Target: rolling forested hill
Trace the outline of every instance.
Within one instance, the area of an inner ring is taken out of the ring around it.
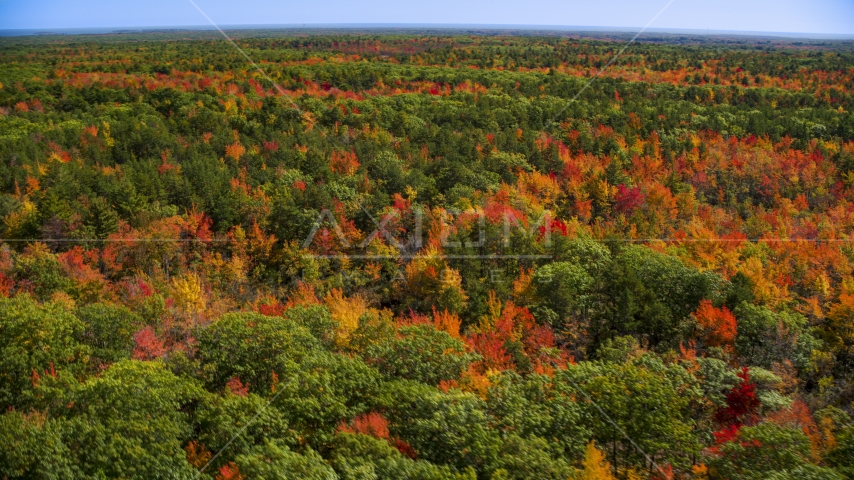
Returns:
[[[420,479],[851,478],[854,467],[854,43],[642,38],[609,65],[625,41],[574,36],[238,33],[234,45],[205,33],[0,38],[0,466],[1,478]]]

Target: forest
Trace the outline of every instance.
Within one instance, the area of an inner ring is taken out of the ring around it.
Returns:
[[[843,479],[854,474],[854,41],[693,41],[676,36],[642,37],[614,59],[626,41],[580,35],[490,35],[347,32],[236,32],[233,44],[211,32],[0,37],[0,479],[397,479],[430,480],[587,479]]]

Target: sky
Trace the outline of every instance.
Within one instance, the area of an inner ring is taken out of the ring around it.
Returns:
[[[403,0],[193,0],[213,21],[222,25],[277,24],[347,24],[362,23],[549,25],[641,28],[653,19],[670,0],[424,0],[415,2]],[[836,34],[854,34],[854,0],[674,0],[648,28],[704,29],[737,31]],[[0,29],[25,29],[157,27],[207,25],[209,21],[187,0],[0,0]]]

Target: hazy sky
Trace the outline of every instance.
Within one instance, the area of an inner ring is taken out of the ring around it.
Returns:
[[[520,1],[498,0],[425,0],[414,2],[402,0],[194,0],[214,21],[220,24],[416,23],[548,25],[627,27],[643,27],[669,0],[530,0]],[[854,0],[676,0],[649,28],[671,28],[845,34],[854,34]],[[203,25],[208,21],[186,0],[0,0],[0,29],[166,26]]]

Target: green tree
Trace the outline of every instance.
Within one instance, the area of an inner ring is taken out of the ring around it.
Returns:
[[[690,417],[689,402],[702,394],[685,370],[677,365],[666,365],[653,354],[644,354],[625,363],[582,362],[556,374],[556,382],[563,382],[579,394],[579,400],[584,402],[587,418],[591,418],[593,437],[602,448],[610,451],[612,464],[617,468],[629,466],[643,468],[649,466],[649,462],[637,447],[657,461],[683,467],[690,465],[692,456],[699,452],[700,446],[694,434]]]
[[[379,373],[359,359],[329,352],[306,328],[286,318],[242,313],[225,315],[200,333],[198,355],[210,388],[221,391],[229,381],[238,380],[252,392],[268,398],[277,395],[273,406],[282,411],[290,427],[306,441],[320,446],[332,437],[339,422],[364,412],[370,405],[379,385]]]
[[[338,325],[336,321],[332,319],[329,311],[326,307],[319,305],[312,305],[310,306],[302,306],[291,308],[285,311],[284,317],[290,321],[296,322],[304,327],[329,348],[335,344],[335,335]]]
[[[85,326],[80,337],[80,342],[91,347],[93,356],[97,361],[107,364],[130,358],[134,345],[133,334],[144,325],[143,319],[124,306],[114,304],[98,303],[82,307],[77,310],[77,316]]]
[[[14,479],[36,478],[41,479],[64,479],[77,477],[80,473],[68,447],[63,440],[64,434],[63,430],[69,427],[61,420],[49,419],[42,413],[35,412],[27,415],[14,411],[10,411],[0,416],[0,474],[3,478]]]
[[[192,436],[192,428],[185,410],[201,396],[201,389],[193,382],[174,376],[159,362],[145,362],[124,360],[112,365],[102,376],[93,378],[65,392],[63,402],[55,407],[53,413],[66,417],[69,423],[66,440],[75,458],[75,462],[88,478],[193,478],[195,472],[186,459],[186,454],[182,447]]]
[[[376,366],[380,372],[388,376],[403,379],[415,380],[432,385],[437,385],[442,381],[458,379],[472,361],[476,359],[476,355],[467,353],[464,344],[443,331],[439,331],[431,325],[417,325],[399,328],[397,335],[386,339],[377,344],[370,346],[364,354],[369,363]]]
[[[18,256],[12,270],[13,276],[21,285],[29,285],[29,289],[38,300],[45,301],[49,299],[53,293],[60,292],[71,293],[73,288],[73,281],[65,275],[59,262],[55,255],[47,251],[45,246],[41,245],[33,247],[23,254]]]
[[[820,348],[821,342],[812,336],[807,328],[807,319],[802,315],[785,311],[776,313],[765,306],[754,305],[743,302],[735,309],[738,325],[735,346],[744,364],[770,368],[777,362],[789,360],[800,370],[808,369],[812,351]]]
[[[674,257],[653,251],[647,247],[629,245],[623,247],[619,254],[614,257],[611,268],[603,278],[603,300],[597,308],[593,327],[594,335],[592,340],[595,345],[614,333],[641,335],[652,347],[675,347],[679,341],[687,338],[692,328],[688,321],[690,314],[696,310],[701,300],[717,298],[723,283],[718,275],[708,272],[702,272],[686,265]]]
[[[330,463],[338,474],[344,480],[370,478],[379,478],[393,480],[460,480],[473,478],[475,474],[470,475],[454,473],[449,466],[439,466],[423,460],[414,460],[405,456],[385,439],[379,439],[365,435],[346,433],[341,432],[334,439],[330,456]]]
[[[571,461],[580,458],[584,451],[586,439],[592,435],[586,424],[586,408],[576,400],[577,394],[573,388],[565,382],[555,381],[546,375],[531,375],[523,377],[512,371],[507,371],[493,378],[486,400],[491,425],[502,431],[513,432],[523,438],[540,438],[548,441],[548,445],[554,456],[565,458]]]
[[[848,478],[854,476],[854,427],[848,426],[841,430],[836,439],[837,443],[835,447],[826,455],[826,459],[827,463],[838,470],[842,474]]]
[[[268,400],[251,392],[245,396],[227,392],[222,395],[208,394],[204,395],[193,413],[192,420],[199,432],[195,440],[211,452],[222,452],[209,468],[215,469],[233,460],[238,455],[249,452],[255,446],[264,445],[266,440],[275,440],[291,446],[297,445],[297,434],[289,427],[286,415],[277,408],[268,405]]]
[[[581,320],[585,315],[590,304],[591,290],[596,280],[581,266],[570,262],[556,262],[544,266],[538,269],[533,276],[532,281],[535,287],[539,303],[534,308],[534,313],[540,319],[549,323],[560,331],[566,329],[568,324],[573,320]]]
[[[56,370],[69,369],[75,372],[82,371],[88,360],[90,348],[77,340],[84,331],[85,325],[73,315],[67,312],[62,305],[54,303],[39,304],[27,295],[19,295],[12,298],[0,298],[0,382],[0,405],[7,407],[21,407],[27,402],[25,392],[30,392],[39,377],[49,376]]]
[[[264,394],[270,393],[274,372],[284,380],[283,373],[297,370],[300,363],[308,356],[323,349],[320,342],[303,326],[280,317],[274,317],[251,313],[231,313],[223,316],[201,331],[198,337],[198,357],[204,370],[209,376],[209,386],[214,390],[221,390],[230,379],[235,378],[248,385],[253,392]]]
[[[745,479],[784,478],[796,478],[792,476],[796,471],[810,474],[799,478],[834,479],[842,477],[826,469],[816,469],[810,463],[810,440],[800,429],[783,427],[772,423],[763,423],[758,425],[741,428],[736,439],[717,447],[717,453],[708,457],[707,462],[711,473],[716,477],[738,480]]]
[[[550,450],[549,442],[542,438],[532,437],[524,439],[515,435],[510,435],[504,440],[499,454],[498,469],[492,478],[500,474],[505,478],[518,480],[537,479],[545,479],[564,480],[571,477],[574,471],[567,461],[560,457],[554,457]]]
[[[439,464],[448,464],[461,471],[471,467],[482,473],[495,470],[501,444],[497,432],[490,429],[484,402],[475,395],[454,390],[444,393],[436,388],[410,381],[393,381],[385,384],[378,400],[390,422],[389,429],[392,435],[409,443],[421,458]]]
[[[317,453],[310,449],[305,450],[302,454],[290,450],[287,445],[276,441],[268,441],[263,444],[255,447],[248,452],[237,457],[235,463],[239,468],[240,475],[248,480],[256,479],[289,480],[336,480],[338,477],[335,472]]]
[[[107,200],[101,197],[97,197],[92,199],[89,203],[88,215],[83,224],[90,228],[96,239],[102,239],[118,231],[120,218],[117,212],[108,204]]]

